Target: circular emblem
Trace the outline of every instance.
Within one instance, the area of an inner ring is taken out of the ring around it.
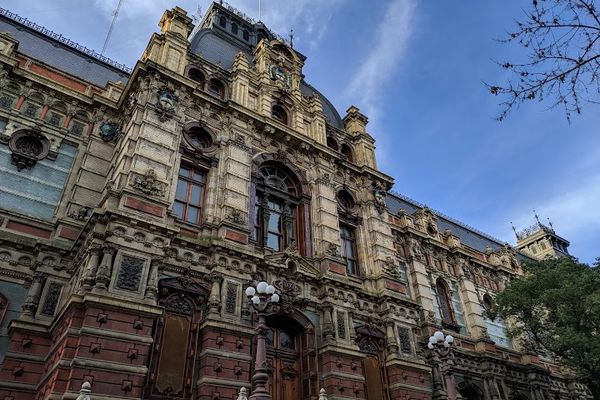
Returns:
[[[291,82],[289,73],[285,69],[278,65],[273,64],[269,68],[269,73],[272,80],[282,84],[287,87],[289,87]]]

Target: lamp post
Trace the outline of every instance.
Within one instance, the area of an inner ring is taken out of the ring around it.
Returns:
[[[268,380],[266,352],[266,342],[265,344],[267,326],[266,325],[266,318],[267,312],[271,305],[279,302],[279,296],[275,291],[275,287],[262,280],[256,287],[250,286],[245,291],[250,303],[250,307],[255,311],[258,317],[258,323],[256,327],[257,337],[257,344],[255,366],[255,370],[251,380],[254,390],[248,400],[273,400],[266,387]]]
[[[429,339],[427,347],[431,350],[434,362],[439,365],[445,381],[448,400],[462,400],[462,396],[458,393],[452,372],[453,361],[451,354],[452,347],[451,346],[454,341],[453,335],[445,335],[440,331],[436,331]]]

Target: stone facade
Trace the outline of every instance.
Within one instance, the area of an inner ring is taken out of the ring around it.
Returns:
[[[506,338],[504,321],[492,320],[486,312],[494,296],[519,269],[524,256],[515,249],[390,191],[393,179],[376,169],[373,137],[366,131],[367,117],[351,106],[342,119],[327,100],[303,80],[302,68],[306,58],[266,28],[224,4],[213,4],[195,31],[190,17],[179,7],[166,12],[133,72],[39,32],[38,27],[5,11],[1,15],[0,60],[0,398],[7,400],[76,398],[83,382],[90,382],[94,398],[236,399],[241,387],[250,387],[255,347],[253,322],[243,289],[263,279],[273,283],[282,300],[267,319],[270,390],[276,400],[317,399],[322,387],[330,399],[433,399],[445,394],[425,347],[428,335],[441,328],[456,335],[454,375],[464,399],[587,399],[586,391],[550,360],[522,352]]]

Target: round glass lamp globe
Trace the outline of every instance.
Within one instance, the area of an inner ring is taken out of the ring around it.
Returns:
[[[273,293],[275,294],[272,294],[271,298],[271,302],[276,303],[278,303],[280,299],[279,295],[277,293]]]
[[[251,297],[255,295],[256,291],[254,287],[251,286],[247,288],[245,292],[246,296]]]
[[[271,294],[275,293],[275,289],[274,286],[270,285],[268,285],[266,289],[266,294]]]
[[[440,342],[444,340],[444,336],[443,332],[439,331],[436,331],[433,336],[436,340]]]
[[[267,282],[261,281],[263,282],[258,283],[257,288],[258,293],[263,294],[265,294],[268,286],[269,286]]]
[[[445,340],[448,344],[452,344],[454,341],[454,340],[453,336],[449,335],[447,335]]]
[[[255,295],[251,298],[252,303],[256,305],[258,305],[260,303],[260,299],[259,296]]]

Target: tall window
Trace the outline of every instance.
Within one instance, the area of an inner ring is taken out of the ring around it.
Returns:
[[[447,285],[439,278],[436,283],[436,289],[437,299],[440,310],[441,317],[443,322],[449,324],[455,324],[454,317],[452,309],[452,304],[451,299]]]
[[[358,262],[356,248],[356,243],[355,228],[349,225],[344,224],[340,224],[341,253],[342,257],[346,260],[346,270],[349,275],[359,275]]]
[[[209,81],[208,88],[207,88],[209,93],[214,96],[219,97],[217,98],[223,99],[225,94],[225,88],[223,84],[218,80],[213,78]]]
[[[272,108],[272,117],[283,124],[286,125],[288,124],[288,120],[287,113],[284,108],[278,105],[274,105]]]
[[[192,224],[201,224],[201,208],[204,195],[205,175],[202,171],[192,168],[186,166],[182,166],[179,171],[175,201],[173,207],[174,213],[179,219]]]
[[[284,167],[272,162],[262,165],[257,174],[253,238],[260,246],[272,249],[277,252],[284,250],[295,242],[300,246],[302,239],[302,214],[300,204],[300,189],[296,177]]]

